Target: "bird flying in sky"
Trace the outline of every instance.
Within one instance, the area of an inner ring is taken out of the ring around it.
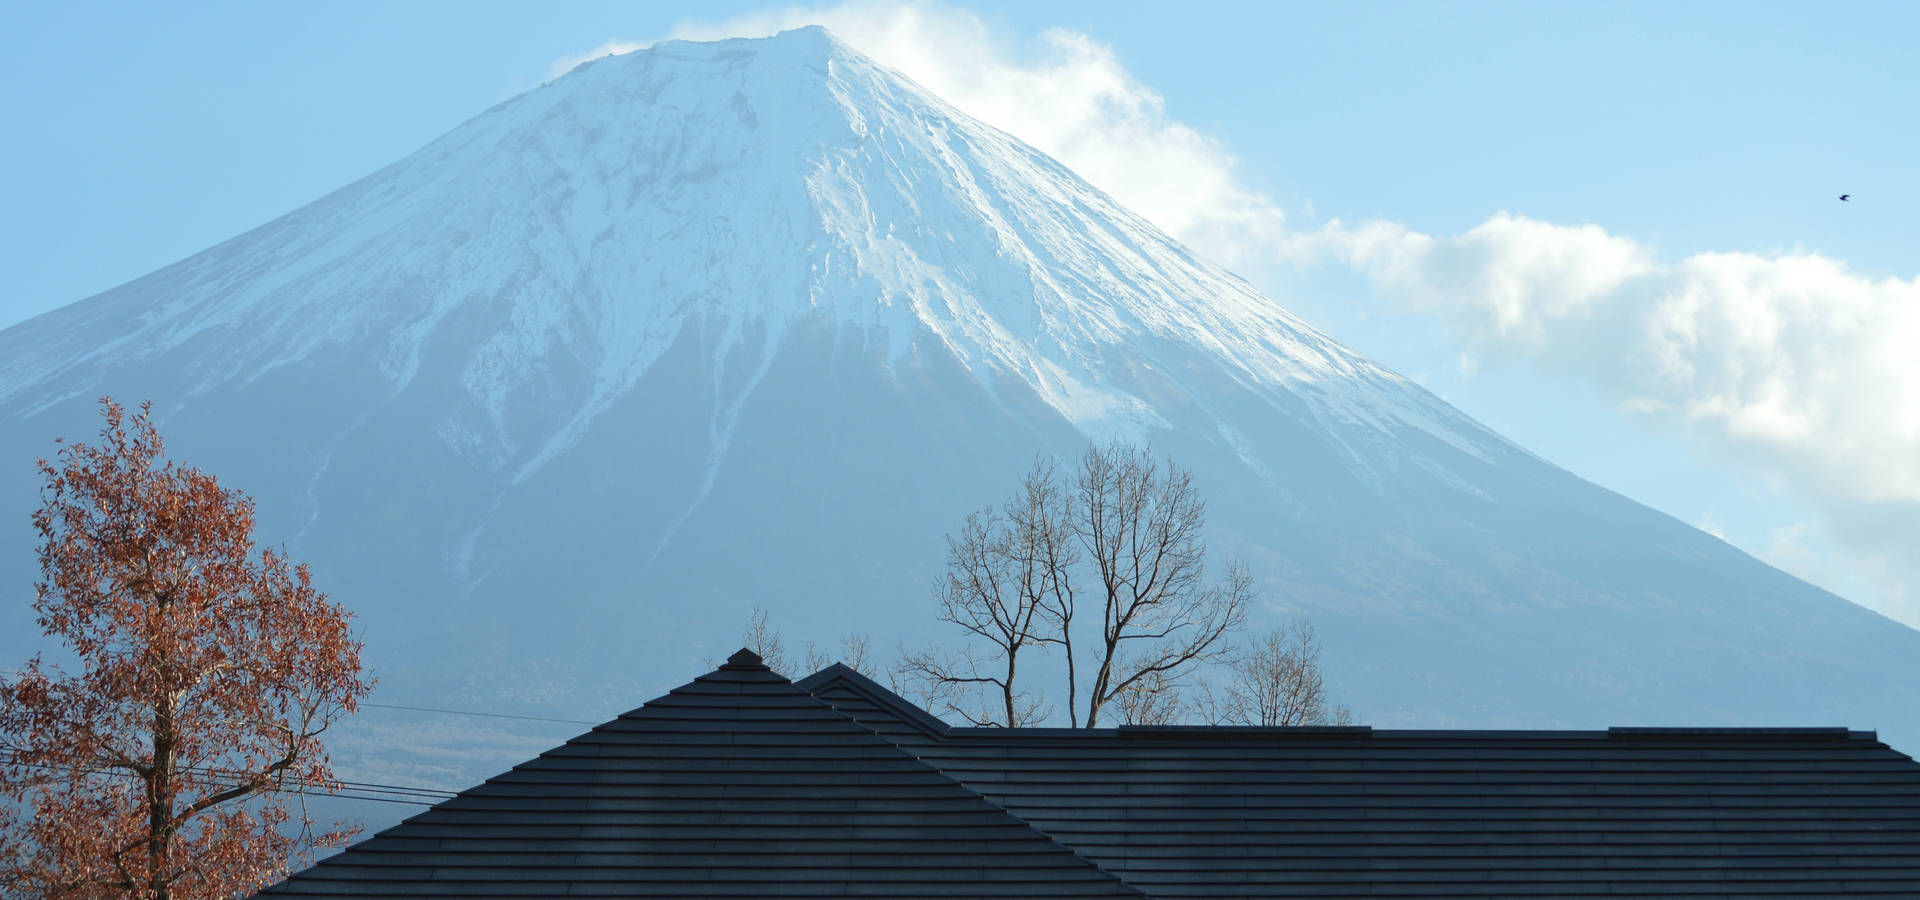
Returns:
[[[1839,200],[1844,202],[1850,200],[1850,194],[1843,194],[1839,196]]]

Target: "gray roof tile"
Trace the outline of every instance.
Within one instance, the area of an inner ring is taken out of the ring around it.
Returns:
[[[1153,897],[1719,897],[1920,896],[1920,765],[1866,733],[1837,729],[1613,729],[1609,731],[1387,731],[1364,728],[1129,728],[1086,730],[915,727],[896,696],[850,671],[827,671],[799,683],[819,697]]]
[[[732,897],[864,896],[950,898],[1138,897],[1140,893],[766,669],[744,650],[719,669],[270,887],[264,894],[335,897],[515,896]]]
[[[1867,733],[1835,729],[1615,729],[1608,731],[1389,731],[1360,728],[1126,728],[1093,730],[952,728],[847,668],[836,665],[791,685],[742,651],[723,667],[296,875],[265,893],[341,897],[1153,897],[1174,898],[1349,897],[1431,898],[1920,896],[1920,766]]]

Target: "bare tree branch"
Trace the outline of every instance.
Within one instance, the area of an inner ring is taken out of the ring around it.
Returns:
[[[1158,466],[1145,448],[1118,442],[1089,448],[1082,457],[1074,482],[1072,525],[1091,564],[1102,613],[1096,665],[1087,701],[1086,726],[1097,727],[1103,706],[1145,679],[1157,676],[1173,681],[1185,667],[1218,660],[1224,652],[1226,634],[1242,625],[1254,592],[1251,576],[1238,563],[1229,565],[1226,579],[1216,584],[1205,581],[1205,504],[1194,487],[1190,473],[1169,460]]]
[[[857,633],[849,633],[842,638],[838,660],[829,655],[829,651],[822,651],[812,642],[808,643],[804,658],[804,668],[810,672],[817,672],[838,662],[869,678],[873,678],[875,674],[870,657],[868,636]]]
[[[969,725],[1015,727],[1036,724],[1050,713],[1041,700],[1023,691],[1015,691],[1009,704],[1006,691],[1008,682],[991,674],[982,674],[980,663],[969,650],[963,650],[958,657],[935,651],[903,654],[892,671],[896,692],[919,699],[924,707],[935,712],[953,715]]]
[[[1227,663],[1229,679],[1221,696],[1206,688],[1199,702],[1201,714],[1210,724],[1261,726],[1347,725],[1352,715],[1345,707],[1329,703],[1318,663],[1322,647],[1310,623],[1303,617],[1297,617],[1257,638],[1250,646],[1234,654]]]
[[[1163,672],[1154,672],[1144,678],[1138,679],[1114,696],[1111,704],[1119,709],[1121,724],[1137,726],[1179,725],[1187,708],[1182,698],[1181,685]]]
[[[1072,558],[1059,508],[1060,491],[1053,461],[1037,458],[1015,495],[997,510],[989,507],[968,515],[959,534],[947,536],[948,569],[932,586],[942,620],[960,627],[985,649],[977,656],[970,648],[957,660],[924,652],[902,661],[913,675],[955,687],[969,686],[968,695],[992,687],[995,712],[983,715],[971,704],[948,699],[941,701],[946,708],[977,723],[1014,727],[1044,718],[1043,703],[1021,688],[1019,666],[1023,649],[1065,643],[1063,623],[1071,620],[1072,604],[1059,595],[1065,583],[1060,568]]]
[[[1116,442],[1089,447],[1065,480],[1053,460],[1037,459],[1009,500],[969,515],[958,533],[948,535],[948,569],[933,585],[940,618],[965,632],[969,649],[957,658],[926,653],[911,657],[902,673],[941,687],[930,703],[971,721],[1019,725],[1047,704],[1021,680],[1021,651],[1030,647],[1061,650],[1069,725],[1097,727],[1104,707],[1124,697],[1134,711],[1122,716],[1169,721],[1182,707],[1177,701],[1186,670],[1224,658],[1227,634],[1242,626],[1255,589],[1246,568],[1230,561],[1222,578],[1209,580],[1206,569],[1205,508],[1189,473],[1169,460],[1158,464],[1144,447]],[[997,692],[997,710],[985,715],[974,693]]]
[[[756,654],[770,670],[785,677],[791,677],[781,636],[778,630],[770,626],[767,611],[756,605],[752,610],[747,629],[743,635],[744,646]]]

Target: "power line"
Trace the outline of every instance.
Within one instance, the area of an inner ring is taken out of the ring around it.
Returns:
[[[336,791],[317,789],[320,785],[304,782],[296,782],[291,786],[282,786],[281,790],[306,796],[429,806],[456,796],[457,792],[432,788],[339,780],[340,789]],[[0,754],[13,764],[35,768],[60,770],[68,767],[42,763],[22,761],[17,758],[22,755],[19,748],[0,747]],[[219,771],[203,767],[183,767],[182,773],[205,775],[211,786],[220,787]],[[127,778],[137,777],[134,773],[109,769],[88,769],[85,774]],[[375,796],[371,794],[384,794],[393,796]]]
[[[602,723],[582,720],[524,715],[494,713],[440,708],[366,702],[357,704],[366,707],[467,716],[539,721],[594,726]]]
[[[323,797],[360,802],[377,802],[430,807],[437,806],[439,801],[416,800],[366,795],[344,791],[332,793],[300,789],[288,789],[292,792],[314,797]]]
[[[516,714],[507,714],[445,708],[381,703],[364,701],[357,704],[363,707],[464,716],[547,722],[593,726],[603,723],[594,721]],[[21,670],[0,670],[4,675],[15,676],[21,674]]]
[[[313,797],[325,797],[357,801],[397,803],[430,807],[459,795],[457,791],[423,787],[380,783],[337,780],[338,790],[331,791],[320,789],[318,785],[304,782],[280,787],[282,791]],[[10,758],[18,755],[9,751],[0,750],[0,758],[20,766],[52,770],[62,770],[68,767],[42,763],[26,762]],[[125,778],[138,777],[134,773],[109,770],[85,770],[85,774]],[[210,776],[207,780],[211,786],[220,787],[223,783]],[[189,768],[181,771],[190,773],[195,770]]]
[[[457,792],[438,789],[360,782],[342,781],[340,791],[309,790],[304,787],[284,788],[290,792],[313,796],[430,806],[455,796]],[[476,717],[595,726],[602,723],[591,721],[549,717],[370,702],[360,702],[360,706],[393,710]],[[45,768],[59,768],[42,764],[20,763]],[[120,772],[98,772],[93,774],[128,775]],[[393,796],[369,796],[366,792],[397,795]],[[10,748],[0,748],[0,752],[16,755]],[[8,674],[18,676],[21,670],[9,670]],[[400,799],[405,797],[422,797],[431,799]]]
[[[344,790],[349,790],[416,797],[444,800],[455,796],[458,792],[439,789],[340,780],[338,782]]]

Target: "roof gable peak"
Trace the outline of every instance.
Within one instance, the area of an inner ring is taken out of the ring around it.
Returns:
[[[750,649],[743,647],[728,657],[726,663],[720,669],[735,670],[743,669],[750,670],[770,671],[761,657]]]
[[[795,682],[795,686],[844,715],[892,740],[899,739],[901,727],[925,737],[939,737],[947,734],[952,727],[931,713],[842,663],[835,663]]]

